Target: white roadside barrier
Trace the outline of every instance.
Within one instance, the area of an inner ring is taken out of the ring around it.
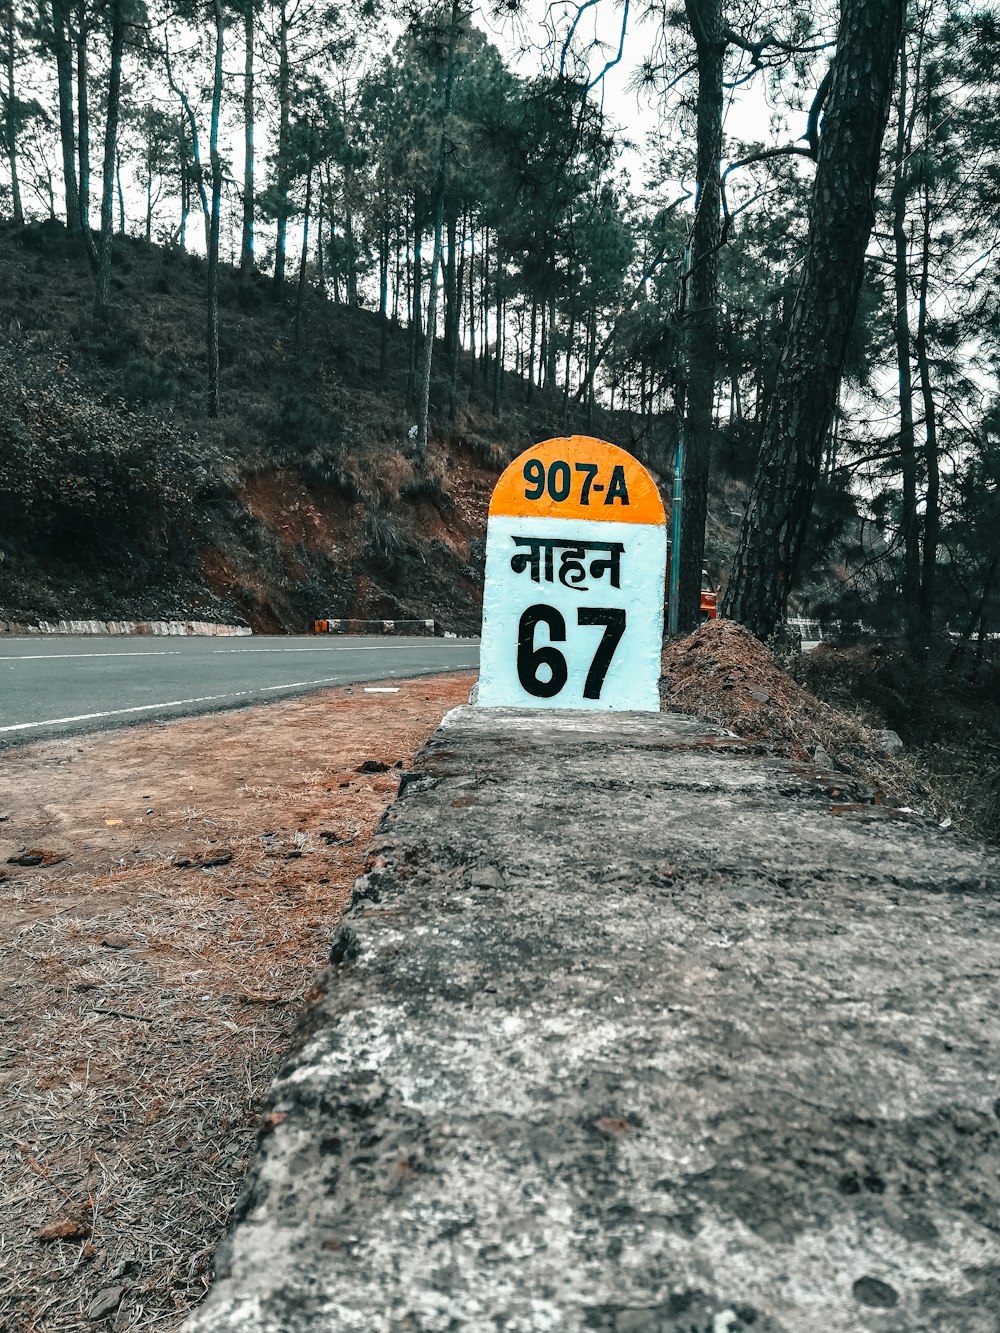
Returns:
[[[130,620],[108,621],[89,619],[28,622],[0,621],[0,635],[23,636],[54,635],[147,636],[209,636],[213,637],[248,636],[253,633],[249,626],[187,620],[134,621]]]

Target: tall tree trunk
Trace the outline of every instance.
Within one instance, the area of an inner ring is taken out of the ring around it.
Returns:
[[[587,367],[585,405],[586,403],[586,422],[588,430],[592,427],[595,392],[594,388],[597,354],[596,346],[597,330],[597,309],[591,309],[588,333]]]
[[[145,158],[146,176],[146,205],[144,235],[147,244],[151,242],[153,217],[155,208],[162,194],[162,176],[158,168],[160,164],[157,158],[152,131],[147,138]],[[157,189],[155,197],[152,188],[154,176],[154,169],[156,169]]]
[[[434,340],[436,329],[438,283],[441,257],[449,146],[448,135],[454,76],[455,54],[459,24],[460,0],[452,0],[444,93],[440,133],[434,221],[434,235],[428,307],[427,328],[424,341],[418,420],[418,452],[422,461],[426,458],[428,438],[428,416]]]
[[[426,459],[428,439],[428,418],[433,349],[437,326],[437,310],[443,222],[443,197],[438,200],[435,207],[431,271],[429,279],[428,308],[423,344],[418,405],[418,451],[421,461]]]
[[[276,295],[281,291],[284,280],[286,253],[287,221],[288,217],[290,110],[291,82],[288,40],[289,24],[287,0],[280,0],[279,11],[279,68],[278,79],[279,125],[276,179],[277,202],[276,211],[276,242],[273,290]]]
[[[526,401],[530,402],[533,396],[535,373],[535,359],[538,311],[537,306],[537,300],[533,295],[531,312]]]
[[[388,211],[388,200],[383,198],[382,226],[379,241],[379,307],[381,316],[379,358],[379,374],[384,375],[387,363],[388,321],[389,317],[388,305],[390,250],[390,225]]]
[[[459,354],[461,346],[462,297],[465,272],[466,213],[463,211],[460,240],[449,240],[449,252],[455,242],[458,247],[458,263],[452,263],[452,276],[450,301],[452,309],[451,325],[449,331],[448,351],[450,370],[449,416],[451,422],[455,420],[459,366]],[[457,237],[457,220],[452,234]]]
[[[126,0],[111,0],[111,45],[107,112],[102,173],[101,224],[95,302],[95,313],[104,319],[109,315],[113,228],[113,197],[116,170],[117,136],[125,23],[124,8]]]
[[[481,360],[484,376],[488,373],[489,355],[489,340],[488,336],[489,310],[490,236],[488,224],[484,229],[483,246],[483,259],[481,267],[481,306],[482,346]],[[495,280],[497,284],[499,297],[500,265],[497,261]],[[496,251],[499,256],[499,233],[498,233]],[[499,338],[499,329],[496,334]]]
[[[494,417],[498,417],[501,410],[502,381],[504,354],[504,303],[499,282],[497,286],[496,311],[496,347],[493,371],[493,383],[492,412]]]
[[[207,310],[208,416],[218,417],[220,409],[218,285],[220,217],[222,184],[222,164],[219,149],[219,137],[223,68],[224,20],[221,0],[213,0],[213,11],[215,23],[215,52],[209,147],[212,187],[207,273],[208,279]]]
[[[345,205],[344,224],[346,257],[347,261],[346,276],[347,304],[353,308],[358,308],[357,246],[355,234],[353,209],[350,190],[351,184],[349,177],[345,176]]]
[[[24,219],[18,169],[17,128],[16,64],[15,59],[15,18],[12,0],[7,0],[4,6],[6,39],[4,55],[6,84],[3,100],[6,108],[5,127],[5,145],[11,180],[13,222],[17,226],[24,226]]]
[[[679,627],[686,631],[699,622],[714,404],[717,351],[718,257],[721,235],[720,167],[722,132],[724,38],[721,0],[685,0],[685,9],[696,47],[698,83],[696,118],[697,152],[695,210],[690,245],[691,257],[682,330],[686,366],[685,387],[686,420],[678,599]]]
[[[190,212],[190,180],[186,162],[185,140],[182,116],[179,121],[179,134],[180,192],[181,211],[180,216],[178,242],[181,252],[186,250],[187,219]]]
[[[457,231],[457,216],[451,200],[445,200],[447,243],[447,252],[444,264],[444,288],[445,302],[444,335],[446,352],[450,357],[453,344],[454,328],[457,317],[455,293],[456,281]]]
[[[303,226],[302,245],[300,260],[294,331],[294,350],[297,355],[301,353],[303,342],[303,334],[310,217],[312,205],[313,173],[313,165],[310,161],[307,176],[306,193]]]
[[[547,356],[546,363],[546,385],[554,393],[558,389],[557,376],[558,318],[557,300],[553,294],[549,307]],[[555,283],[555,276],[554,271],[550,278]]]
[[[67,226],[69,232],[78,236],[81,231],[80,200],[76,170],[76,151],[73,106],[73,81],[66,8],[67,0],[51,0],[52,31],[57,71],[58,104]]]
[[[422,304],[422,236],[423,226],[421,210],[421,197],[418,192],[414,197],[413,220],[413,238],[412,261],[407,258],[407,271],[410,278],[408,296],[410,315],[408,346],[407,407],[411,406],[416,389],[417,364],[423,325]]]
[[[328,235],[330,247],[330,263],[333,286],[333,301],[335,305],[340,305],[340,273],[336,227],[335,193],[333,186],[332,170],[329,161],[326,165],[326,176],[327,196],[329,203]]]
[[[903,539],[903,565],[902,580],[903,610],[908,632],[912,639],[919,634],[920,559],[917,505],[917,464],[915,448],[909,312],[909,250],[907,234],[907,210],[906,165],[909,154],[909,136],[907,132],[907,65],[905,37],[900,46],[893,198],[894,289],[895,301],[894,333],[896,352],[900,424],[899,444],[902,484],[900,523]]]
[[[470,229],[470,248],[468,282],[468,325],[471,354],[469,385],[470,383],[470,392],[474,392],[476,386],[477,358],[475,256],[475,222],[474,217]]]
[[[81,0],[77,13],[76,53],[77,57],[77,103],[79,182],[81,225],[84,242],[92,268],[97,269],[97,253],[90,225],[90,194],[89,89],[87,47],[88,32],[85,0]]]
[[[400,293],[402,277],[402,258],[397,231],[396,236],[397,244],[393,247],[394,253],[394,265],[392,312],[392,319],[394,324],[398,324],[399,316]]]
[[[317,240],[317,287],[323,298],[326,298],[325,260],[324,241],[324,224],[325,220],[324,209],[325,200],[324,185],[322,170],[320,169],[318,189],[317,218],[316,234]]]
[[[571,284],[571,297],[568,336],[566,349],[563,396],[561,415],[562,430],[566,431],[568,420],[572,356],[576,331],[576,320],[577,316],[576,301],[577,284],[574,280]]]
[[[929,178],[925,172],[923,187],[921,262],[917,329],[915,346],[924,416],[924,458],[926,474],[926,490],[920,594],[921,635],[927,635],[933,630],[935,581],[940,524],[940,463],[937,438],[937,415],[930,369],[927,333],[931,240],[931,206]],[[932,128],[928,112],[928,132]]]
[[[544,297],[541,303],[540,320],[538,370],[538,386],[541,390],[546,386],[547,380],[546,374],[548,353],[547,303]]]
[[[255,0],[244,0],[244,29],[245,51],[243,108],[244,116],[244,182],[240,271],[245,277],[254,271],[254,213],[255,209],[254,154],[255,109],[254,100],[254,46]]]
[[[188,98],[174,79],[168,44],[164,44],[165,70],[169,86],[181,103],[182,113],[182,120],[186,119],[189,127],[192,155],[192,164],[188,179],[188,212],[190,207],[190,185],[192,176],[197,188],[202,209],[205,229],[206,251],[210,245],[210,214],[208,198],[205,187],[196,120]],[[182,234],[185,229],[186,213],[182,218]],[[182,164],[184,160],[183,142],[180,147]],[[180,248],[185,248],[183,239]]]
[[[796,574],[810,516],[826,438],[832,420],[863,275],[865,253],[874,219],[874,193],[903,21],[903,0],[843,0],[832,80],[824,114],[810,213],[809,234],[799,283],[730,580],[723,603],[723,614],[741,621],[761,639],[770,636],[784,619],[791,582]]]
[[[414,223],[412,301],[411,326],[415,332],[416,340],[420,339],[423,325],[422,302],[422,288],[423,280],[422,257],[423,223],[421,209],[422,198],[418,193],[414,202]]]

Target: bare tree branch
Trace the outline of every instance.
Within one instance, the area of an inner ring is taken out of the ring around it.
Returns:
[[[586,0],[578,7],[567,35],[564,41],[560,58],[559,73],[561,78],[565,76],[565,63],[570,50],[571,43],[584,12],[598,4],[600,0]]]
[[[814,158],[818,155],[819,141],[819,117],[832,83],[832,64],[824,76],[818,88],[809,111],[806,133],[803,137],[807,140],[811,154]]]
[[[756,42],[727,27],[723,31],[723,37],[727,44],[733,45],[747,52],[751,57],[755,70],[764,69],[764,53],[772,49],[782,55],[812,54],[835,47],[836,40],[810,45],[800,45],[783,41],[767,33]]]
[[[623,53],[629,14],[630,0],[625,0],[621,26],[619,45],[616,56],[611,60],[607,62],[601,72],[591,80],[587,87],[588,92],[603,80],[610,70],[620,63]]]

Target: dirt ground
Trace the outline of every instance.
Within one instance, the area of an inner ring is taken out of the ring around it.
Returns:
[[[394,683],[395,692],[369,693],[360,684],[249,710],[30,745],[0,755],[0,951],[5,982],[0,998],[0,1329],[5,1333],[70,1333],[73,1329],[175,1329],[206,1288],[211,1257],[240,1188],[259,1127],[259,1104],[326,958],[329,942],[379,817],[397,791],[398,775],[449,707],[466,701],[473,676],[466,673]]]

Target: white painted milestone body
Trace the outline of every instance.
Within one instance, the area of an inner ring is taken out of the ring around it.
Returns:
[[[665,511],[653,478],[632,456],[610,443],[578,436],[547,441],[525,452],[506,469],[493,492],[488,519],[482,641],[478,701],[480,705],[658,711],[666,548]]]

